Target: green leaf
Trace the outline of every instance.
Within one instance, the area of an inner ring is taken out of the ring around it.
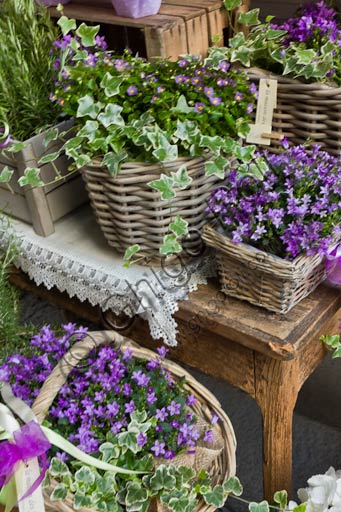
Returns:
[[[321,336],[321,341],[323,341],[326,345],[330,347],[335,348],[339,345],[340,341],[340,335],[328,335],[324,336]]]
[[[306,512],[307,506],[307,502],[305,503],[303,503],[294,508],[293,508],[291,512]]]
[[[340,346],[336,348],[332,355],[332,357],[333,359],[341,357],[341,346]]]
[[[268,29],[265,33],[265,35],[266,39],[270,40],[274,40],[282,37],[287,34],[287,31],[283,30]]]
[[[125,262],[129,262],[134,255],[140,251],[140,246],[138,243],[127,248],[124,254],[124,256],[123,258]]]
[[[287,506],[288,498],[288,494],[286,490],[281,490],[283,491],[277,491],[274,495],[274,502],[278,504],[282,510],[285,510]]]
[[[39,187],[44,185],[44,182],[41,180],[40,175],[40,169],[38,168],[26,168],[23,176],[21,176],[18,180],[19,185],[22,186],[29,185],[35,187]]]
[[[188,233],[188,222],[183,219],[178,215],[177,214],[175,221],[171,223],[170,223],[169,227],[171,232],[173,233],[178,237],[182,237]]]
[[[111,97],[120,93],[120,86],[123,80],[121,77],[118,77],[112,76],[108,71],[104,76],[100,84],[101,87],[104,88],[104,92],[107,97]]]
[[[259,17],[260,8],[257,8],[240,14],[238,19],[238,23],[249,26],[256,25],[260,24]]]
[[[120,106],[116,104],[109,103],[105,108],[105,111],[98,115],[98,119],[103,125],[106,128],[112,125],[124,126],[125,124],[124,120],[121,114],[123,107]]]
[[[159,191],[161,194],[161,199],[163,200],[175,198],[176,194],[173,188],[174,184],[174,179],[164,174],[161,174],[161,178],[160,179],[149,182],[148,185],[152,188]]]
[[[61,460],[55,457],[51,458],[51,463],[48,471],[51,476],[65,476],[70,474],[70,472],[68,466]]]
[[[249,67],[251,63],[250,54],[251,56],[252,51],[251,49],[244,45],[241,46],[237,49],[232,51],[231,56],[231,62],[235,62],[237,61],[241,62],[244,66]]]
[[[201,136],[199,143],[200,147],[205,147],[209,149],[212,153],[218,156],[220,155],[221,149],[223,147],[224,141],[220,136],[209,136],[203,135],[205,136]]]
[[[224,4],[225,8],[229,11],[231,11],[238,7],[242,5],[242,0],[224,0]]]
[[[126,160],[128,155],[127,155],[126,151],[121,151],[121,152],[117,154],[112,152],[106,153],[106,154],[103,159],[102,163],[106,166],[109,172],[112,177],[116,177],[119,171],[121,166],[121,162],[125,161]]]
[[[259,503],[253,502],[252,501],[249,505],[249,507],[248,507],[250,512],[269,512],[270,510],[269,503],[265,500]]]
[[[52,501],[65,500],[67,496],[68,492],[68,489],[66,485],[62,483],[58,483],[50,495],[51,502]]]
[[[147,412],[144,410],[136,410],[132,412],[130,416],[131,416],[131,420],[138,423],[142,423],[146,421],[147,419]],[[131,247],[136,247],[136,245],[139,249],[139,247],[137,244],[134,246]],[[136,249],[135,252],[137,252]]]
[[[112,459],[116,459],[120,456],[120,451],[118,447],[109,442],[104,442],[106,443],[101,444],[99,448],[99,452],[102,453],[102,457],[103,461],[107,462]]]
[[[149,483],[152,491],[168,490],[172,490],[175,486],[176,482],[176,479],[174,475],[174,470],[171,466],[167,466],[163,464],[156,469],[154,474],[151,478]]]
[[[43,139],[43,143],[44,147],[47,147],[50,143],[51,142],[57,139],[59,135],[59,132],[57,128],[50,128],[45,134]]]
[[[178,146],[175,144],[170,144],[165,135],[161,133],[158,138],[158,146],[152,153],[157,160],[161,162],[170,161],[175,161],[178,157]]]
[[[231,493],[235,495],[236,496],[241,496],[243,492],[243,488],[240,481],[238,477],[234,476],[235,477],[231,477],[226,481],[223,483],[224,492],[229,494]]]
[[[57,22],[57,23],[61,29],[63,35],[64,35],[68,34],[71,30],[75,30],[76,28],[76,23],[75,19],[70,19],[65,16],[61,16]]]
[[[196,507],[198,503],[198,500],[192,495],[190,496],[185,495],[181,497],[175,497],[170,499],[167,505],[169,509],[175,512],[192,512]]]
[[[90,141],[88,142],[93,142],[96,138],[96,133],[100,124],[96,121],[92,120],[87,120],[85,124],[78,133],[79,137],[75,137],[80,143],[76,146],[73,147],[79,147],[81,144],[81,137],[85,137]]]
[[[125,501],[127,506],[130,507],[133,505],[145,502],[148,498],[148,494],[146,489],[143,488],[140,484],[141,483],[134,482],[130,482],[127,487],[127,492],[126,499]]]
[[[75,474],[75,480],[78,482],[86,484],[90,486],[91,485],[95,482],[95,473],[89,467],[85,466],[82,466]]]
[[[78,99],[78,104],[79,104],[76,115],[78,117],[83,117],[88,116],[94,119],[96,118],[100,111],[102,106],[102,104],[98,103],[94,103],[94,101],[93,97],[87,95],[83,97]]]
[[[300,64],[310,64],[316,55],[316,52],[312,49],[297,49],[296,51],[297,59],[298,57],[297,63]]]
[[[214,507],[219,508],[223,506],[225,502],[225,499],[223,486],[219,485],[216,485],[212,491],[207,493],[203,495],[205,503],[209,505],[216,506]]]
[[[183,250],[180,244],[177,240],[177,236],[173,234],[169,234],[164,237],[162,245],[160,247],[159,252],[164,255],[169,256],[175,253],[179,253]]]
[[[88,56],[88,52],[85,50],[77,50],[75,54],[72,58],[74,61],[86,59]]]
[[[16,142],[18,143],[11,144],[11,146],[7,148],[6,147],[6,152],[8,152],[15,153],[20,151],[26,148],[26,144],[23,142]]]
[[[171,177],[173,180],[175,185],[177,186],[182,190],[186,189],[191,184],[193,180],[188,174],[187,167],[183,164],[178,170],[176,173],[171,173]]]
[[[8,166],[4,166],[0,174],[0,183],[8,183],[11,179],[14,172],[13,170],[9,169],[9,167]]]
[[[225,170],[229,162],[228,160],[221,156],[220,156],[213,161],[209,161],[205,163],[205,174],[208,176],[215,175],[221,179],[224,179],[225,175]]]
[[[75,510],[78,510],[84,507],[84,508],[91,507],[92,503],[92,501],[90,497],[77,493],[74,495],[74,499],[73,504]]]
[[[185,484],[191,480],[195,477],[195,472],[193,468],[186,466],[181,466],[177,468],[177,475],[178,473],[181,477],[183,483]]]
[[[183,121],[182,121],[178,119],[177,122],[177,129],[174,135],[177,139],[180,139],[180,141],[184,142],[192,143],[195,139],[198,133],[200,133],[198,128],[195,122],[187,120]]]
[[[136,454],[137,453],[141,450],[141,448],[137,443],[137,435],[139,435],[135,432],[131,432],[127,431],[129,432],[122,432],[117,435],[118,441],[119,446],[123,446],[128,448],[131,451]]]
[[[86,47],[93,46],[95,45],[95,36],[98,34],[100,27],[99,25],[93,26],[88,26],[84,23],[82,23],[77,30],[76,33],[81,39],[81,41],[82,45]]]
[[[255,150],[255,146],[238,146],[236,149],[235,154],[236,158],[240,160],[245,163],[249,163],[252,159],[254,155]]]
[[[232,48],[236,49],[245,44],[245,36],[243,32],[238,32],[234,37],[229,39],[229,46]]]
[[[38,164],[42,165],[55,161],[60,155],[60,151],[56,151],[58,152],[51,153],[44,156],[38,161]]]
[[[195,107],[189,107],[185,96],[183,95],[181,95],[178,100],[176,106],[171,108],[170,111],[176,113],[190,113],[195,111]]]

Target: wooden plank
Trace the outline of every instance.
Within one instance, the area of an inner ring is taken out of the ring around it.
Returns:
[[[32,224],[32,220],[31,215],[26,199],[24,195],[16,194],[11,193],[8,189],[1,187],[0,190],[0,211],[30,224]]]
[[[47,194],[47,201],[53,222],[61,218],[89,200],[88,194],[85,187],[84,181],[80,175],[76,174],[73,178],[63,183],[57,188]]]
[[[185,24],[182,19],[181,22],[163,29],[152,27],[145,27],[145,39],[147,56],[148,60],[154,57],[170,58],[177,61],[178,56],[184,53],[188,53],[186,30]]]

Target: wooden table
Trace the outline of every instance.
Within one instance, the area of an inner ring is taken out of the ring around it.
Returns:
[[[286,315],[278,315],[225,296],[219,290],[217,283],[213,282],[190,295],[190,300],[182,302],[175,316],[179,326],[178,347],[170,350],[170,357],[212,376],[224,380],[246,392],[256,400],[261,410],[263,421],[263,473],[265,498],[271,502],[275,490],[287,489],[290,494],[292,473],[292,428],[293,412],[299,390],[304,382],[323,359],[327,351],[319,340],[319,335],[337,332],[340,321],[341,294],[337,290],[321,286]],[[90,321],[98,323],[100,319],[99,311],[87,304],[80,302],[54,290],[49,291],[41,286],[37,287],[23,274],[19,272],[12,275],[12,282],[22,289],[32,292],[69,311]],[[160,344],[151,338],[147,324],[138,317],[123,333],[145,346],[154,347]]]

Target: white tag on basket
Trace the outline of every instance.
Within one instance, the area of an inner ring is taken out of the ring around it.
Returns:
[[[246,140],[249,143],[270,145],[271,141],[273,114],[273,112],[277,105],[277,80],[269,79],[260,79],[256,115],[256,120],[255,124],[250,125],[250,130]]]
[[[18,495],[18,504],[19,512],[45,512],[44,500],[42,492],[42,487],[41,485],[31,494],[23,500],[19,498],[24,495],[30,488],[35,481],[39,478],[40,472],[39,466],[37,458],[33,458],[24,463],[20,463],[20,469],[15,474],[15,478]]]

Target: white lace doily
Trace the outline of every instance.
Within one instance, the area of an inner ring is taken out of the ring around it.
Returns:
[[[151,335],[154,339],[162,338],[166,344],[176,346],[177,325],[173,317],[178,308],[178,302],[187,298],[190,291],[196,290],[199,284],[207,284],[207,278],[216,275],[214,258],[210,253],[189,263],[181,263],[161,269],[134,265],[125,269],[122,264],[122,258],[108,246],[95,220],[90,207],[86,206],[57,222],[55,233],[46,238],[36,235],[31,226],[17,220],[10,219],[11,228],[1,230],[0,244],[5,247],[9,238],[14,233],[20,253],[16,264],[38,285],[42,284],[49,289],[55,286],[59,290],[66,293],[71,297],[75,296],[82,301],[88,300],[93,306],[100,306],[103,311],[111,309],[115,314],[124,312],[130,316],[140,313],[149,323]]]

